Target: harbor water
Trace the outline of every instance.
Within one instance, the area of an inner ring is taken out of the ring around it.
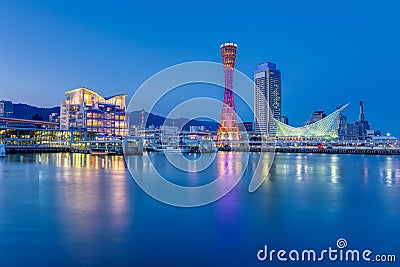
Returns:
[[[166,205],[149,196],[137,185],[127,169],[123,156],[99,156],[75,153],[55,153],[51,154],[9,154],[0,159],[0,262],[2,266],[286,266],[340,266],[345,264],[351,266],[365,266],[365,262],[350,262],[342,263],[326,261],[322,264],[306,262],[260,262],[256,253],[266,245],[273,249],[312,249],[319,250],[336,246],[336,242],[340,237],[346,239],[348,247],[361,250],[368,249],[375,253],[395,254],[400,261],[399,239],[400,213],[400,155],[354,155],[277,153],[269,175],[259,189],[253,193],[247,192],[252,172],[260,154],[251,152],[243,177],[232,191],[216,202],[196,208],[182,208]],[[151,155],[152,163],[161,168],[170,181],[180,185],[189,186],[208,184],[217,176],[228,155],[241,157],[239,152],[219,152],[211,166],[202,173],[180,172],[167,163],[165,157],[159,154]],[[152,171],[138,163],[136,171],[142,172]],[[188,155],[189,159],[195,159],[197,155]],[[143,156],[132,156],[138,160]],[[396,263],[386,263],[388,267]]]

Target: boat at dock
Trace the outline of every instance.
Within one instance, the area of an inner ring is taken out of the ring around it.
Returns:
[[[71,144],[71,152],[84,153],[86,153],[94,155],[121,155],[123,154],[122,145],[122,140],[94,140],[90,141],[85,141],[75,142]]]
[[[152,146],[152,150],[155,152],[173,153],[188,153],[192,152],[192,148],[190,146],[182,145],[178,145],[174,146],[160,146],[158,147]]]
[[[89,150],[91,155],[116,155],[121,145],[121,141],[113,140],[111,142],[109,141],[103,141],[91,142],[89,146],[90,150]]]
[[[106,150],[100,149],[91,149],[90,152],[91,155],[116,155],[117,153],[116,151],[112,151],[105,149]]]

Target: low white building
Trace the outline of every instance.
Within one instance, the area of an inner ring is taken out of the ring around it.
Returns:
[[[392,136],[373,136],[372,140],[373,140],[374,145],[398,145],[398,139],[396,137]]]

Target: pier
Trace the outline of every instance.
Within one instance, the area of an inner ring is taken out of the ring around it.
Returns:
[[[123,155],[123,143],[129,155],[142,155],[144,148],[142,138],[133,137],[124,139],[125,140],[88,141],[84,141],[73,143],[69,146],[63,145],[39,145],[35,144],[21,145],[13,145],[7,144],[5,145],[6,153],[53,153],[60,152],[83,153],[93,153],[93,151],[97,151],[106,152],[110,154]],[[305,153],[328,154],[358,154],[381,155],[400,155],[400,147],[353,147],[349,146],[327,147],[318,148],[317,146],[264,146],[246,146],[236,146],[232,147],[228,146],[224,146],[218,147],[218,151],[239,152],[266,152],[289,153]],[[211,148],[214,147],[208,143],[202,144],[195,146],[195,150],[201,153],[211,153],[215,151]]]
[[[329,147],[325,147],[319,148],[316,146],[271,146],[273,145],[267,146],[236,146],[232,147],[228,146],[224,146],[218,147],[218,151],[228,151],[251,152],[267,152],[290,153],[306,153],[329,154],[359,154],[382,155],[400,155],[400,147],[353,147],[347,146]]]
[[[12,153],[50,153],[65,152],[69,152],[70,148],[69,147],[61,146],[56,146],[36,145],[5,145],[6,153],[14,154]]]
[[[336,147],[328,148],[306,147],[276,147],[275,151],[283,153],[314,153],[337,154],[361,154],[382,155],[400,155],[400,147]]]

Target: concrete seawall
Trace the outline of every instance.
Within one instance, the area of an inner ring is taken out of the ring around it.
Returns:
[[[11,153],[9,154],[16,153],[48,153],[65,152],[69,152],[70,150],[70,148],[66,147],[60,147],[42,146],[6,146],[6,153]]]
[[[304,153],[347,154],[359,154],[382,155],[400,155],[400,148],[388,148],[378,147],[374,148],[368,147],[334,147],[330,149],[325,148],[319,149],[315,147],[276,147],[275,149],[272,147],[267,148],[255,147],[251,146],[249,147],[240,147],[232,149],[230,148],[224,147],[217,149],[220,151],[239,151],[262,152],[274,151],[280,153]],[[68,147],[61,147],[39,146],[6,146],[6,153],[47,153],[66,152],[85,153],[89,153],[89,151],[80,150],[78,149],[71,149]],[[116,153],[120,155],[123,153]]]
[[[277,147],[275,151],[285,153],[315,153],[338,154],[360,154],[383,155],[400,155],[400,148],[385,148],[377,147],[379,148],[363,147],[336,147],[329,149],[324,148],[320,149],[313,147]]]
[[[392,148],[374,147],[376,148],[368,147],[344,147],[322,148],[320,149],[316,147],[270,147],[260,147],[248,146],[246,147],[234,147],[236,148],[223,147],[219,148],[219,151],[236,151],[265,152],[272,152],[274,151],[280,153],[316,153],[323,154],[321,153],[330,154],[360,154],[383,155],[400,155],[400,148]]]

